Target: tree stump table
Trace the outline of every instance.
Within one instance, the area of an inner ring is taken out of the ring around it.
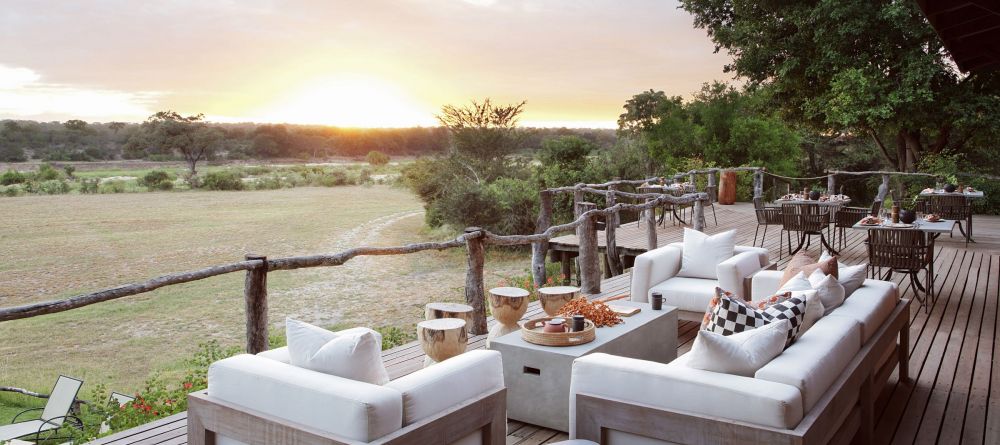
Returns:
[[[492,339],[514,332],[520,329],[518,322],[525,313],[529,302],[529,291],[514,287],[497,287],[489,290],[489,298],[491,313],[496,322],[489,332],[486,342],[486,347],[489,348]]]
[[[467,304],[453,303],[433,302],[425,305],[425,319],[429,320],[447,318],[458,318],[466,321],[467,328],[471,329],[471,320],[473,308]]]
[[[554,317],[563,306],[579,295],[580,288],[573,286],[554,286],[550,287],[545,287],[538,289],[538,293],[540,304],[543,309],[550,317]]]
[[[426,356],[424,363],[425,367],[445,360],[465,352],[468,341],[468,337],[465,320],[456,318],[442,318],[422,321],[417,324],[417,337]]]

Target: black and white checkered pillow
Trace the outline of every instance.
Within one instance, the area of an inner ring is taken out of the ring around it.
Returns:
[[[792,297],[790,292],[774,296],[762,301],[755,307],[721,288],[716,288],[716,296],[712,301],[703,321],[702,328],[723,335],[730,335],[763,326],[775,320],[788,319],[790,324],[786,346],[791,344],[799,333],[804,317],[806,304],[804,299],[799,297]]]

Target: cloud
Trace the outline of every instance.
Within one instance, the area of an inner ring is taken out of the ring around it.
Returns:
[[[31,119],[35,118],[54,119],[79,118],[101,120],[142,120],[152,114],[153,106],[162,93],[154,92],[130,92],[102,89],[92,89],[70,85],[42,82],[42,75],[28,68],[0,66],[0,118],[14,118]]]

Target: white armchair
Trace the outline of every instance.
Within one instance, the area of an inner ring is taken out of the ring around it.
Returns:
[[[188,425],[188,443],[251,444],[313,443],[321,444],[364,443],[430,443],[471,445],[504,442],[506,430],[506,407],[501,358],[499,352],[482,350],[471,351],[397,379],[381,386],[304,369],[289,364],[287,350],[283,348],[256,355],[239,355],[212,364],[209,370],[207,390],[189,394]]]
[[[647,302],[652,292],[660,292],[664,297],[664,304],[679,308],[679,319],[701,321],[717,286],[745,297],[750,295],[750,277],[760,270],[771,267],[766,249],[747,246],[735,246],[734,255],[716,266],[717,279],[683,277],[677,276],[682,264],[683,250],[683,243],[672,243],[637,256],[632,271],[630,297],[632,301]]]

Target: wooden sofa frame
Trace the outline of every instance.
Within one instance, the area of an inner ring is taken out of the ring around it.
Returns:
[[[362,442],[341,437],[290,421],[211,397],[206,390],[188,394],[188,410],[187,423],[188,443],[192,445],[215,445],[217,433],[248,444],[314,445],[376,444],[385,445],[448,443],[462,438],[477,431],[481,432],[483,445],[501,445],[505,443],[506,429],[506,389],[501,388],[485,397],[459,405],[370,442]]]
[[[676,411],[620,400],[580,393],[576,397],[576,437],[606,444],[608,430],[615,430],[680,444],[700,445],[717,444],[777,444],[800,445],[852,443],[857,435],[857,443],[867,444],[872,443],[875,401],[898,364],[899,370],[899,382],[908,382],[909,315],[910,299],[903,299],[897,304],[892,313],[878,331],[862,348],[824,395],[794,429],[775,428],[723,418],[687,412]],[[895,351],[881,367],[878,362],[893,342]]]

